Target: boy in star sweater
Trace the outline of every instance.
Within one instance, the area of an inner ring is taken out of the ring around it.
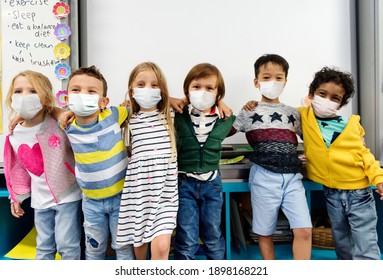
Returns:
[[[238,115],[233,125],[231,135],[238,131],[244,132],[249,143],[253,149],[253,153],[250,158],[253,163],[250,170],[249,183],[253,216],[252,229],[259,237],[259,246],[263,259],[275,259],[272,233],[275,233],[280,208],[287,218],[294,234],[293,247],[293,253],[294,259],[311,259],[311,245],[312,225],[304,189],[301,172],[302,163],[298,158],[296,150],[298,142],[297,135],[301,135],[301,126],[299,113],[295,108],[285,105],[279,101],[279,97],[282,93],[285,85],[289,66],[287,61],[281,56],[274,54],[268,54],[260,57],[254,64],[255,73],[254,86],[260,90],[262,97],[254,111],[241,110]]]

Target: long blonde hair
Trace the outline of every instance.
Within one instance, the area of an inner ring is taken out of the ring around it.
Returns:
[[[134,68],[130,74],[128,84],[128,92],[126,93],[125,100],[129,95],[131,109],[131,113],[130,113],[127,121],[129,121],[133,113],[139,113],[140,107],[133,97],[133,84],[138,74],[144,71],[148,70],[153,72],[157,80],[159,88],[161,92],[161,99],[157,105],[159,112],[165,114],[166,125],[169,135],[171,143],[171,151],[172,155],[171,159],[174,160],[176,156],[175,132],[172,118],[171,117],[171,112],[169,100],[169,93],[166,79],[164,74],[157,64],[150,62],[144,62],[139,64]],[[124,130],[128,129],[125,125]],[[125,137],[126,133],[123,134]]]
[[[49,79],[41,73],[29,70],[25,71],[21,72],[14,77],[11,82],[6,98],[5,103],[10,112],[9,118],[12,119],[16,114],[15,110],[11,107],[12,101],[12,96],[14,93],[15,88],[14,87],[14,83],[17,78],[21,76],[27,78],[33,87],[40,99],[41,104],[42,104],[45,115],[53,113],[56,103],[55,98],[52,91],[52,85]]]

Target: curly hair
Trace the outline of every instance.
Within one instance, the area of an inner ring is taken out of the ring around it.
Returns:
[[[314,74],[314,78],[309,87],[309,96],[312,97],[319,86],[325,83],[333,82],[344,89],[345,93],[341,102],[340,107],[346,105],[353,96],[355,91],[354,84],[354,80],[351,74],[346,72],[341,72],[336,68],[324,67],[322,69]]]

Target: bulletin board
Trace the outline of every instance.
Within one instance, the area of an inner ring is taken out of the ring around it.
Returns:
[[[71,46],[70,41],[72,33],[68,18],[71,12],[71,1],[45,0],[1,0],[2,50],[2,73],[1,77],[2,101],[3,109],[1,114],[3,130],[0,136],[0,145],[3,147],[5,136],[8,132],[7,125],[9,120],[8,116],[9,112],[4,103],[11,82],[14,76],[23,71],[28,70],[38,71],[48,77],[52,84],[53,88],[53,92],[56,96],[59,105],[65,94],[66,82],[71,72]],[[0,156],[0,163],[2,160],[3,152]]]

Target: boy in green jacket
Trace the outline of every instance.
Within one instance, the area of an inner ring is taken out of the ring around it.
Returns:
[[[185,107],[182,114],[176,114],[174,122],[175,127],[178,158],[178,167],[179,207],[177,217],[177,225],[174,246],[174,260],[187,260],[194,259],[199,247],[199,238],[202,240],[207,259],[212,260],[223,260],[225,255],[225,243],[221,228],[221,216],[223,201],[222,184],[219,169],[219,162],[221,155],[221,148],[222,142],[230,132],[235,117],[231,115],[227,120],[221,119],[217,105],[223,98],[225,94],[225,87],[223,78],[217,67],[208,63],[201,63],[193,67],[186,76],[184,82],[184,93],[190,105]]]

